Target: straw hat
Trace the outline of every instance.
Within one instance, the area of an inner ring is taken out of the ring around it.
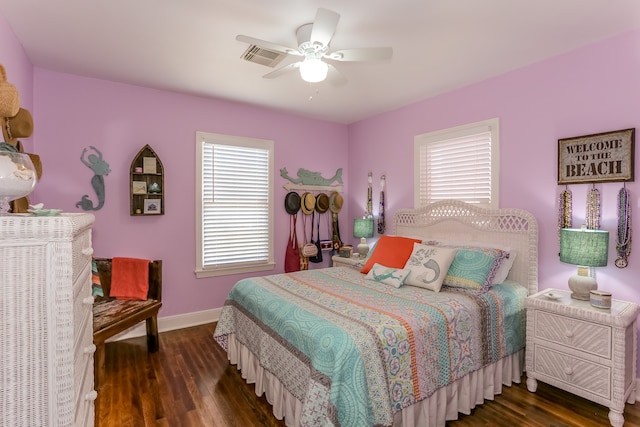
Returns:
[[[19,95],[15,86],[7,81],[6,74],[4,67],[0,63],[0,117],[14,117],[18,112],[20,105]]]
[[[337,192],[332,192],[330,198],[329,209],[334,213],[339,213],[343,205],[343,197]]]
[[[316,208],[315,206],[316,211],[320,214],[324,213],[329,209],[330,201],[328,196],[324,193],[320,193],[316,198]]]
[[[301,205],[301,201],[300,197],[298,193],[292,191],[287,194],[285,198],[285,203],[284,203],[286,211],[291,215],[295,215],[300,209]]]
[[[27,138],[31,136],[34,128],[32,115],[29,111],[20,107],[18,113],[14,116],[5,118],[5,125],[2,130],[6,142],[12,141],[17,138]]]
[[[307,215],[310,215],[314,211],[316,203],[316,199],[314,195],[308,192],[306,192],[302,195],[301,208],[303,213]]]

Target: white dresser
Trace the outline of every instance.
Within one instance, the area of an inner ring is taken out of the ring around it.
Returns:
[[[636,396],[635,391],[638,304],[613,299],[610,309],[594,308],[589,301],[572,300],[568,290],[547,289],[529,297],[527,301],[527,322],[526,355],[527,385],[529,391],[535,392],[539,380],[608,407],[610,423],[616,427],[623,426],[625,402],[634,403]]]
[[[75,426],[94,426],[94,401],[97,395],[93,387],[93,353],[95,349],[92,340],[91,260],[92,256],[91,229],[95,217],[90,214],[66,214],[50,217],[37,217],[21,214],[0,216],[0,427]]]

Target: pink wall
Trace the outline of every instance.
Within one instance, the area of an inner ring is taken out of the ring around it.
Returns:
[[[17,88],[20,96],[21,106],[33,113],[33,95],[34,91],[33,78],[33,66],[27,57],[21,45],[10,27],[6,22],[4,16],[0,15],[0,62],[5,68],[7,75],[7,80]],[[32,148],[32,138],[28,138],[23,141],[26,150]]]
[[[33,196],[48,206],[76,212],[75,204],[84,193],[92,194],[89,170],[78,161],[83,148],[93,145],[101,150],[112,171],[106,178],[107,205],[95,214],[94,248],[98,256],[134,256],[165,259],[165,300],[162,317],[220,307],[232,285],[243,275],[196,280],[193,274],[195,250],[194,224],[195,130],[269,139],[276,141],[276,171],[285,166],[292,172],[299,167],[320,171],[327,177],[339,167],[345,167],[346,203],[341,216],[342,238],[349,243],[352,217],[364,211],[368,170],[374,172],[374,211],[377,207],[380,175],[387,174],[387,219],[399,208],[413,205],[413,138],[417,134],[495,117],[500,119],[501,168],[500,205],[530,210],[538,219],[540,231],[539,262],[540,288],[567,288],[566,281],[576,268],[559,262],[557,235],[557,199],[562,188],[556,184],[557,139],[638,126],[638,104],[640,100],[640,32],[634,32],[455,91],[347,126],[305,119],[261,108],[68,75],[32,67],[7,24],[0,15],[0,51],[11,82],[18,86],[24,104],[34,112],[35,135],[24,142],[43,158],[44,176]],[[128,169],[133,155],[148,142],[162,159],[166,173],[166,215],[159,217],[129,217]],[[626,269],[613,267],[615,257],[616,197],[621,183],[598,184],[602,197],[602,228],[611,231],[609,266],[597,269],[600,288],[613,292],[615,297],[640,303],[640,288],[633,276],[640,264],[640,247],[636,244]],[[281,204],[285,193],[282,179],[276,175],[276,272],[281,272],[287,232],[287,219]],[[575,225],[584,219],[586,185],[573,185]],[[640,182],[628,183],[633,199],[633,224],[640,224]]]
[[[557,139],[635,127],[640,131],[638,104],[640,100],[640,31],[628,34],[455,91],[353,124],[349,129],[349,153],[359,161],[350,163],[349,205],[351,212],[360,212],[365,199],[367,170],[374,172],[374,195],[379,191],[378,177],[384,173],[387,178],[387,209],[390,214],[397,208],[413,206],[413,137],[418,134],[495,117],[500,118],[500,206],[527,209],[535,215],[539,223],[539,278],[541,290],[548,287],[567,288],[567,278],[574,273],[575,267],[558,261],[557,218],[557,198],[564,188],[557,185]],[[633,276],[640,264],[640,247],[635,247],[629,260],[630,267],[621,270],[615,267],[616,198],[622,183],[597,184],[602,197],[602,228],[611,231],[609,266],[597,270],[600,288],[613,292],[615,297],[640,302],[640,288]],[[585,218],[587,184],[570,186],[574,202],[574,225],[578,226]],[[633,197],[633,224],[640,224],[640,184],[637,180],[626,185]],[[638,175],[638,153],[636,149],[635,160]]]
[[[500,118],[500,207],[527,209],[534,214],[539,223],[539,287],[568,289],[567,280],[576,270],[574,266],[562,263],[558,260],[557,217],[559,193],[565,188],[557,185],[557,139],[629,128],[640,130],[640,30],[449,93],[353,124],[349,128],[349,159],[359,159],[349,163],[350,180],[348,204],[352,213],[362,212],[366,197],[367,171],[374,173],[374,207],[376,211],[380,175],[386,174],[387,181],[386,208],[389,215],[398,208],[413,207],[413,137],[418,134],[496,117]],[[627,269],[619,269],[612,264],[616,257],[615,247],[617,194],[623,183],[597,184],[602,198],[602,215],[601,228],[610,231],[609,266],[597,269],[599,288],[613,293],[614,297],[640,303],[640,284],[637,279],[640,263],[640,239],[636,239]],[[640,225],[640,150],[635,150],[636,181],[626,184],[632,196],[632,224]],[[573,219],[575,227],[584,222],[588,184],[570,186],[573,196]]]
[[[277,273],[283,271],[283,260],[288,232],[288,220],[283,207],[285,180],[277,173],[283,166],[293,173],[300,167],[322,172],[324,176],[331,176],[339,166],[346,169],[347,129],[342,125],[305,119],[260,108],[64,74],[35,68],[35,144],[44,166],[44,177],[37,185],[36,198],[47,206],[60,208],[67,212],[80,211],[75,205],[85,193],[96,200],[90,182],[93,173],[79,161],[83,149],[91,145],[101,150],[112,171],[105,177],[106,201],[104,208],[95,212],[96,222],[93,234],[95,256],[129,256],[164,260],[163,317],[221,307],[232,285],[243,276],[230,276],[202,279],[195,279],[195,131],[202,131],[275,140],[276,201],[275,242]],[[145,144],[150,144],[162,161],[165,171],[165,215],[154,217],[130,217],[129,212],[129,170],[132,159]]]

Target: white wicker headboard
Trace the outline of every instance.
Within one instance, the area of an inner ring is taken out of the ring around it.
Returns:
[[[416,209],[401,209],[395,212],[393,234],[424,239],[445,240],[463,242],[474,242],[491,243],[509,247],[517,251],[517,256],[508,278],[528,287],[529,295],[538,291],[538,228],[536,219],[531,213],[518,209],[486,209],[455,200],[444,200]]]

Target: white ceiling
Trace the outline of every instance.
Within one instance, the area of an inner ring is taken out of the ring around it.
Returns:
[[[180,92],[255,104],[340,123],[349,123],[460,87],[640,27],[640,0],[328,0],[322,1],[278,0],[0,0],[0,13],[7,20],[35,66],[68,73]],[[333,10],[341,15],[330,49],[391,46],[394,52],[392,60],[378,63],[334,63],[348,80],[346,85],[335,87],[326,82],[307,84],[294,72],[275,79],[262,78],[271,68],[240,59],[247,45],[235,40],[236,35],[242,34],[296,48],[295,30],[301,25],[313,21],[318,6]]]

